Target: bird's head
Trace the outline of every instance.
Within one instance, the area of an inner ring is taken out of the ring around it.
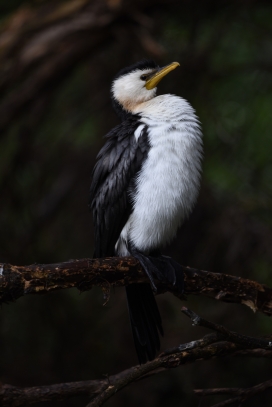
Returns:
[[[158,84],[162,78],[179,65],[179,63],[175,62],[161,68],[152,60],[144,60],[121,70],[116,76],[112,84],[112,98],[114,106],[118,114],[122,113],[120,109],[131,113],[139,104],[147,101],[155,97]]]

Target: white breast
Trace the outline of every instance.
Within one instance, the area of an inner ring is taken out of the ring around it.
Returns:
[[[136,194],[134,198],[134,209],[117,242],[116,249],[119,255],[127,255],[126,243],[129,238],[139,250],[145,252],[162,247],[174,237],[178,228],[191,211],[196,201],[199,189],[202,151],[202,136],[198,120],[192,107],[182,98],[171,95],[161,95],[139,106],[135,112],[141,115],[141,123],[148,126],[149,132],[150,152],[138,176],[136,184]],[[135,136],[139,138],[140,129]]]

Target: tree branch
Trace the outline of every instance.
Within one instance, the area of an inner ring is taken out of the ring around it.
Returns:
[[[0,386],[0,404],[4,407],[17,407],[32,404],[38,402],[57,400],[64,400],[73,396],[86,395],[90,396],[92,400],[86,407],[97,407],[101,405],[118,391],[133,382],[161,372],[166,370],[197,361],[233,355],[239,356],[241,351],[245,352],[249,352],[248,355],[258,357],[260,349],[247,349],[247,344],[250,344],[250,340],[245,341],[241,344],[222,340],[225,337],[229,337],[229,331],[224,328],[225,332],[213,333],[205,336],[201,339],[187,343],[165,351],[154,360],[145,364],[132,367],[115,375],[110,376],[106,379],[57,384],[49,386],[42,386],[27,388],[20,388],[13,386],[6,385]],[[272,358],[272,351],[267,351],[260,356]],[[253,388],[251,394],[255,394],[259,391],[257,386]],[[194,314],[194,316],[203,321],[204,324],[208,322]],[[196,394],[201,395],[205,390],[198,390]],[[270,387],[270,385],[263,384],[264,389]],[[187,313],[193,315],[192,311],[186,309]],[[232,338],[236,341],[238,334]],[[242,398],[245,393],[241,393]],[[209,394],[209,390],[207,390],[207,395]]]
[[[224,327],[225,326],[215,324],[215,323],[206,320],[202,318],[186,307],[182,307],[181,311],[187,316],[191,318],[193,325],[197,325],[205,327],[214,330],[219,333],[220,333],[223,338],[232,342],[239,344],[244,345],[248,348],[253,348],[272,349],[272,343],[271,339],[256,338],[243,335],[237,333],[229,330]]]
[[[118,257],[101,259],[89,259],[71,260],[63,263],[47,264],[37,264],[26,266],[18,266],[7,264],[0,264],[0,303],[13,301],[22,296],[30,294],[45,293],[54,290],[76,287],[81,291],[89,290],[94,286],[99,286],[106,290],[116,286],[123,286],[133,283],[147,282],[148,279],[137,260],[131,257],[118,258]],[[199,270],[193,268],[182,266],[185,282],[185,294],[204,295],[225,302],[240,303],[248,306],[254,311],[258,311],[268,315],[272,315],[272,289],[260,283],[239,277]],[[168,283],[156,281],[159,294],[168,291],[179,297],[185,298],[178,293],[177,288]]]
[[[26,388],[22,388],[6,385],[0,386],[0,402],[1,406],[17,407],[22,405],[26,405],[38,402],[68,399],[73,396],[86,395],[94,394],[95,398],[88,406],[100,406],[113,395],[127,385],[148,375],[148,376],[159,373],[167,369],[194,362],[197,360],[204,360],[233,354],[240,349],[240,345],[235,344],[228,342],[218,342],[204,347],[204,348],[199,347],[191,349],[189,344],[179,345],[183,348],[188,348],[188,350],[183,350],[171,355],[166,351],[156,359],[143,365],[135,366],[115,375],[110,376],[106,379],[57,384],[49,386],[41,386]]]
[[[216,404],[212,407],[224,407],[236,403],[243,403],[248,399],[258,394],[259,394],[272,387],[272,379],[269,380],[252,387],[246,388],[226,388],[204,389],[197,389],[193,391],[196,395],[201,397],[206,396],[223,395],[227,394],[235,397]]]
[[[182,364],[195,362],[195,360],[225,355],[233,353],[239,348],[235,345],[225,342],[223,342],[210,347],[208,346],[204,351],[200,347],[196,349],[190,349],[190,344],[181,345],[186,349],[188,347],[188,351],[183,350],[170,357],[168,350],[153,361],[140,366],[135,366],[115,375],[110,376],[106,379],[57,384],[49,386],[40,386],[28,388],[19,388],[14,386],[4,385],[0,388],[0,402],[1,406],[12,406],[12,407],[31,404],[37,402],[56,400],[64,400],[76,395],[97,395],[91,405],[100,405],[116,392],[130,383],[147,375],[151,375],[156,374],[168,368],[176,367]]]
[[[14,118],[18,119],[28,109],[34,106],[38,97],[45,91],[52,90],[83,60],[85,60],[99,48],[113,40],[113,29],[117,27],[123,27],[129,36],[129,29],[135,27],[142,33],[134,38],[143,49],[156,56],[160,56],[162,52],[161,48],[151,37],[149,32],[145,33],[146,19],[144,14],[139,18],[146,8],[145,2],[133,1],[129,8],[121,2],[115,8],[106,0],[93,1],[85,0],[78,1],[66,1],[65,7],[61,1],[49,4],[33,5],[20,8],[9,17],[0,33],[0,131],[4,132],[13,124]],[[133,16],[131,9],[135,9],[138,19]],[[149,0],[149,6],[156,2]],[[126,26],[121,22],[126,19]]]

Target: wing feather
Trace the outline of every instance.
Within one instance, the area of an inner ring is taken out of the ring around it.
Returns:
[[[90,192],[90,207],[93,213],[94,226],[95,232],[95,250],[94,257],[115,256],[114,248],[120,234],[132,211],[132,202],[131,198],[132,190],[135,186],[135,178],[148,154],[149,148],[148,135],[146,125],[142,131],[140,136],[137,141],[134,135],[137,128],[140,124],[139,117],[135,115],[128,118],[106,135],[107,141],[100,151],[97,157],[97,161],[93,171],[92,182]]]

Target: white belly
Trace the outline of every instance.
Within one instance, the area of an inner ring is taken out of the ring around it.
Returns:
[[[161,115],[155,117],[145,116],[141,121],[149,126],[149,134],[150,150],[147,158],[138,176],[133,211],[122,231],[116,246],[117,253],[123,256],[129,254],[126,247],[128,239],[134,244],[137,249],[146,253],[153,249],[157,249],[170,242],[175,235],[178,228],[193,208],[198,194],[200,180],[201,160],[202,151],[201,134],[196,117],[191,107],[182,98],[172,97],[187,104],[190,108],[190,120],[185,120],[189,114],[183,115],[184,121],[174,108],[175,115],[169,122],[164,121]]]

